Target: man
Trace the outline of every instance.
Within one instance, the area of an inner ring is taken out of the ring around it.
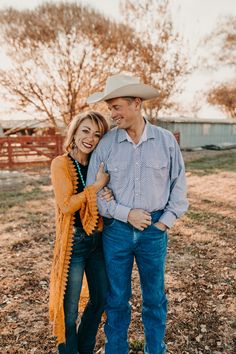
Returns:
[[[167,308],[167,303],[164,286],[164,274],[167,245],[167,231],[180,216],[187,210],[186,187],[184,164],[179,147],[171,132],[151,124],[143,118],[141,111],[142,101],[156,97],[159,93],[153,87],[140,83],[138,78],[120,74],[108,78],[104,92],[92,94],[86,102],[91,103],[105,101],[117,126],[106,134],[91,157],[88,175],[87,184],[93,183],[100,163],[104,162],[110,177],[109,187],[113,191],[114,199],[108,203],[98,197],[99,211],[104,217],[103,246],[110,288],[106,308],[107,318],[105,326],[106,339],[105,354],[128,354],[127,332],[130,323],[131,311],[129,302],[131,295],[131,277],[134,257],[138,268],[142,293],[142,318],[145,335],[145,354],[165,354],[164,338]]]

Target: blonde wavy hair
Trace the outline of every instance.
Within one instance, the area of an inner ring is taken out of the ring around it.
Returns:
[[[105,118],[99,113],[95,111],[86,111],[75,116],[71,121],[68,127],[68,128],[67,134],[64,142],[64,148],[66,152],[71,152],[72,149],[73,151],[74,145],[74,137],[78,128],[82,122],[86,119],[89,119],[96,123],[101,134],[101,138],[109,129],[108,123],[107,122]]]

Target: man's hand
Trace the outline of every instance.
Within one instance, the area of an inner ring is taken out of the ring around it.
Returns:
[[[159,221],[154,224],[154,225],[159,229],[162,231],[166,231],[167,230],[167,226],[163,223]]]
[[[137,229],[141,231],[142,231],[150,225],[151,225],[151,217],[150,213],[142,209],[131,209],[128,215],[128,222]]]

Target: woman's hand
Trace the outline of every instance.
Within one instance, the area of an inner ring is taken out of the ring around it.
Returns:
[[[113,193],[112,190],[107,187],[105,187],[101,193],[100,195],[101,199],[106,201],[108,202],[114,199]]]
[[[96,176],[96,180],[94,184],[98,191],[104,187],[106,186],[109,181],[110,176],[109,175],[109,174],[104,171],[104,163],[102,162],[99,167],[99,169]]]

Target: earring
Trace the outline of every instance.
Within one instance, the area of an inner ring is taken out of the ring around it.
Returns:
[[[73,152],[77,152],[78,148],[74,140],[73,140],[72,145],[72,149],[75,151]]]

